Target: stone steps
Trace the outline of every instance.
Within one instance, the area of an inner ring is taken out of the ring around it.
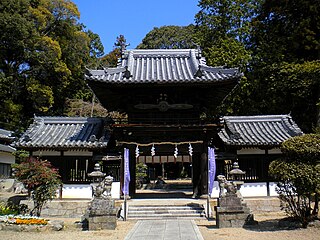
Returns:
[[[128,210],[128,219],[178,219],[176,218],[191,219],[204,218],[205,216],[204,207],[201,205],[133,205],[129,205]]]

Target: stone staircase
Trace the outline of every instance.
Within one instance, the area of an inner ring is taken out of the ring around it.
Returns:
[[[195,204],[191,203],[192,204],[170,205],[129,205],[127,218],[130,219],[178,219],[176,218],[183,219],[198,219],[205,218],[205,213],[203,205],[199,204]]]

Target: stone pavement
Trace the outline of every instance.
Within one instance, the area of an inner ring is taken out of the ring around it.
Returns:
[[[125,240],[204,240],[197,226],[193,220],[177,219],[171,219],[169,220],[141,220],[137,222],[133,228],[126,237]]]

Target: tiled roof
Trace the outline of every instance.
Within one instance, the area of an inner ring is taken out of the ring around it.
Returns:
[[[233,79],[238,79],[242,74],[235,68],[211,67],[206,65],[205,59],[201,56],[199,51],[195,49],[136,49],[125,51],[122,62],[115,68],[107,68],[103,70],[88,70],[85,76],[87,80],[110,83],[112,84],[149,83],[188,83],[186,82],[195,83],[218,82]],[[200,68],[201,74],[200,76],[196,74]]]
[[[226,145],[241,146],[278,146],[284,141],[291,137],[292,137],[304,134],[299,127],[295,123],[292,119],[290,115],[263,115],[261,116],[226,116],[222,118],[222,123],[224,124],[224,128],[218,133],[219,136]]]
[[[67,117],[35,117],[34,121],[20,139],[14,143],[14,147],[28,149],[32,148],[47,149],[90,149],[103,148],[107,147],[109,136],[109,132],[104,132],[104,122],[102,118]]]
[[[0,139],[3,140],[10,141],[14,139],[13,135],[12,137],[13,132],[11,131],[6,130],[2,129],[0,129]]]

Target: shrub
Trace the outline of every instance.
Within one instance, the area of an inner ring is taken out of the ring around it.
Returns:
[[[61,183],[59,174],[57,169],[53,168],[50,162],[37,159],[33,157],[29,157],[21,162],[20,164],[14,164],[16,178],[23,183],[29,192],[30,196],[34,203],[34,208],[31,210],[30,215],[40,216],[43,205],[48,201],[53,199],[55,197],[57,189],[58,189]]]
[[[283,155],[282,159],[276,160],[271,163],[269,170],[271,175],[278,181],[277,190],[280,199],[282,203],[282,207],[288,215],[297,219],[305,226],[312,220],[318,217],[320,189],[320,135],[314,134],[306,134],[306,135],[290,138],[282,144],[282,149]]]
[[[8,204],[1,202],[0,203],[0,215],[18,214],[18,209],[14,208],[12,208],[12,206]]]
[[[143,163],[138,163],[136,166],[136,188],[141,188],[143,183],[144,183],[146,176],[147,178],[147,172],[146,174],[147,169],[147,165]]]
[[[7,203],[1,202],[0,203],[0,215],[12,215],[21,214],[25,214],[28,209],[28,206],[24,204],[21,204],[17,205],[12,202],[8,201]]]

